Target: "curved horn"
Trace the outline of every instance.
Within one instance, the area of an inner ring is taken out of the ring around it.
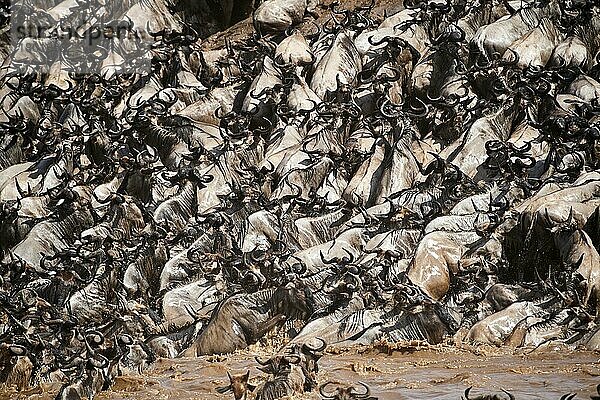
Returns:
[[[509,392],[504,389],[501,389],[504,393],[508,395],[510,400],[515,400],[515,398],[513,394]]]
[[[435,160],[431,162],[421,171],[421,174],[425,176],[430,174],[435,171],[439,171],[443,169],[445,164],[445,161],[437,154],[432,152],[428,152],[435,158]]]
[[[469,398],[469,394],[472,388],[472,386],[465,389],[464,396],[464,398],[467,400],[472,400]]]
[[[432,88],[429,88],[426,93],[427,100],[431,103],[433,104],[436,103],[440,103],[443,101],[443,97],[441,94],[437,97],[431,97],[431,93],[430,89]]]
[[[86,341],[91,342],[92,345],[97,346],[101,345],[104,341],[104,335],[98,331],[94,330],[86,332],[86,338],[85,336]]]
[[[123,334],[119,336],[118,340],[120,344],[125,345],[131,345],[135,342],[134,341],[133,337],[128,334]]]
[[[416,117],[425,117],[427,114],[429,110],[428,106],[422,100],[415,96],[415,100],[420,103],[420,107],[415,107],[411,104],[409,104],[409,109],[411,110],[407,113]]]
[[[270,365],[272,363],[272,359],[268,359],[265,361],[262,360],[259,356],[255,356],[255,359],[257,363],[263,366]]]
[[[490,153],[497,152],[503,149],[505,146],[503,142],[499,140],[490,140],[485,143],[485,147],[487,152]]]
[[[254,93],[254,90],[250,90],[248,94],[249,94],[250,97],[256,100],[265,100],[263,99],[266,94],[269,93],[273,91],[273,89],[268,87],[265,87],[262,91],[257,94]]]
[[[317,347],[312,347],[310,346],[306,343],[303,344],[302,348],[310,352],[314,352],[312,353],[324,351],[327,345],[327,344],[325,340],[319,337],[316,337],[315,339],[321,342],[321,346]]]
[[[328,381],[320,386],[319,388],[319,392],[323,399],[334,399],[337,393],[337,391],[333,393],[327,393],[325,390],[325,388],[329,385],[334,383],[332,381]]]
[[[368,42],[373,46],[378,46],[384,43],[389,44],[390,42],[393,38],[389,36],[385,36],[378,41],[374,41],[373,39],[375,35],[373,35],[368,37]]]
[[[520,168],[532,168],[536,163],[536,159],[530,156],[528,156],[523,158],[520,157],[515,159],[514,164],[515,165]]]
[[[522,146],[520,147],[513,144],[510,145],[511,148],[516,152],[520,153],[524,153],[530,151],[532,147],[532,144],[530,140],[529,142],[527,142]]]
[[[285,253],[287,250],[287,244],[283,241],[279,239],[277,239],[272,247],[274,249],[273,252],[273,253],[277,255],[281,255]],[[277,243],[279,245],[276,247]]]
[[[254,249],[250,254],[250,260],[255,263],[259,263],[264,262],[267,258],[267,253],[264,251],[258,249]],[[256,279],[257,278],[253,271],[249,271],[248,273],[254,274]]]
[[[423,218],[428,218],[437,215],[442,211],[442,207],[438,201],[434,200],[430,201],[424,202],[419,205],[420,211]],[[430,207],[430,210],[426,211],[425,209],[426,205]]]
[[[15,344],[13,344],[8,346],[9,351],[15,356],[23,356],[27,354],[27,350],[24,346]]]
[[[319,252],[319,253],[321,260],[324,264],[333,264],[337,262],[336,258],[335,257],[330,260],[326,260],[324,255],[321,249]]]
[[[22,199],[31,195],[31,189],[28,181],[28,189],[27,193],[21,188],[17,178],[15,176],[15,183],[17,191],[21,197]]]
[[[395,119],[399,117],[401,115],[402,111],[400,106],[392,103],[391,100],[386,98],[381,104],[379,107],[379,110],[382,115],[387,118]],[[397,111],[388,111],[388,108],[394,109]]]
[[[370,389],[368,385],[361,381],[358,381],[359,385],[361,385],[365,390],[365,392],[363,393],[357,393],[352,387],[351,393],[355,395],[356,397],[361,398],[366,398],[370,396]]]
[[[94,357],[89,359],[89,364],[93,366],[94,368],[101,369],[105,368],[108,366],[109,362],[107,358],[99,354],[98,354]]]
[[[560,400],[572,400],[576,395],[576,393],[568,393],[570,394],[566,394],[562,396],[561,396]]]
[[[350,264],[354,262],[354,256],[348,249],[344,247],[342,250],[350,257],[348,258],[344,257],[343,260]],[[366,214],[366,211],[365,212]]]

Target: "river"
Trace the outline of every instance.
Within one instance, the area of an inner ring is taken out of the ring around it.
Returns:
[[[400,346],[396,348],[381,345],[373,347],[355,347],[327,352],[320,361],[319,383],[332,381],[347,385],[361,381],[371,386],[372,395],[382,400],[393,399],[460,399],[466,388],[473,386],[471,397],[484,393],[499,393],[504,389],[514,394],[517,399],[558,399],[565,393],[577,393],[579,399],[589,399],[589,395],[596,394],[596,386],[600,381],[600,354],[583,351],[573,351],[557,347],[530,352],[505,348],[438,346]],[[261,347],[255,346],[232,355],[158,360],[141,375],[125,375],[117,378],[112,389],[97,396],[97,400],[186,400],[233,399],[232,394],[222,395],[216,393],[215,388],[227,385],[227,370],[235,374],[251,369],[251,381],[258,383],[264,374],[256,369],[255,355],[268,355]],[[2,399],[52,400],[57,390],[58,385],[43,385],[20,395],[5,393],[0,395]],[[321,399],[317,392],[295,397],[299,399]]]

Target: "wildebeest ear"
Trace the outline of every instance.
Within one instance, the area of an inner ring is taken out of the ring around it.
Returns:
[[[221,387],[217,387],[216,390],[218,393],[222,394],[230,392],[232,389],[231,385],[227,385],[229,386]]]
[[[243,378],[245,383],[246,382],[247,382],[249,378],[250,371],[248,370],[244,376]]]

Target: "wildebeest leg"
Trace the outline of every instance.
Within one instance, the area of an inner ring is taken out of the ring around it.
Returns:
[[[600,317],[600,256],[591,239],[585,231],[581,230],[577,230],[573,232],[561,232],[555,236],[555,242],[560,252],[563,262],[567,265],[574,266],[579,263],[577,272],[583,276],[587,283],[587,290],[584,299],[584,305],[587,305],[589,301],[594,299],[596,302],[596,315]]]
[[[529,327],[527,321],[528,317],[526,317],[518,323],[515,327],[511,334],[505,339],[503,345],[515,348],[522,346]]]
[[[265,323],[258,327],[257,331],[255,332],[254,337],[257,340],[264,336],[264,335],[270,331],[276,326],[282,322],[286,319],[285,315],[281,314],[278,314],[265,322]]]

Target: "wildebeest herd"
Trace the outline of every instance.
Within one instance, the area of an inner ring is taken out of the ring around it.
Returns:
[[[0,150],[0,383],[22,388],[42,382],[65,382],[57,399],[87,398],[110,386],[117,374],[142,370],[157,358],[228,353],[245,348],[274,331],[286,344],[271,360],[259,360],[270,379],[252,393],[256,399],[271,399],[318,388],[317,362],[325,347],[405,341],[476,343],[536,348],[553,344],[600,349],[596,320],[600,312],[600,170],[600,12],[592,0],[497,1],[427,0],[347,8],[304,0],[266,0],[252,3],[253,34],[207,49],[179,7],[165,0],[116,0],[120,27],[139,35],[144,29],[154,40],[146,55],[152,66],[148,73],[119,71],[119,45],[78,58],[99,73],[75,74],[63,57],[49,60],[48,41],[27,39],[17,47],[2,46]],[[59,25],[80,2],[45,0],[46,10],[16,1],[18,14]],[[324,399],[371,399],[367,385],[356,384],[353,388],[320,387]],[[229,390],[240,400],[249,387],[248,376],[232,376]],[[29,67],[41,59],[53,66],[46,72]],[[4,1],[0,20],[6,25],[11,12]],[[94,2],[85,7],[110,7],[112,2]],[[221,10],[231,10],[231,2],[221,2]]]

